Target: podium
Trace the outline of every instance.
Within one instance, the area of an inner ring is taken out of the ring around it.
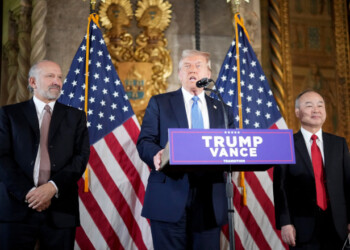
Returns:
[[[233,203],[233,187],[231,175],[232,171],[264,171],[275,165],[282,164],[295,164],[294,142],[292,130],[262,129],[169,129],[169,142],[163,153],[162,164],[166,165],[166,171],[218,171],[227,172],[226,181],[226,195],[228,203],[228,211],[230,238],[230,249],[235,249],[234,242],[234,219],[233,214],[234,210]]]

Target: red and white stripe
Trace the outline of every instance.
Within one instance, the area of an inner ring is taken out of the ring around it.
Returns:
[[[234,203],[235,211],[234,215],[235,229],[235,242],[236,250],[247,249],[251,250],[260,249],[266,250],[270,249],[275,250],[288,249],[288,247],[282,242],[280,232],[275,226],[274,204],[273,195],[273,170],[271,167],[268,171],[245,172],[245,182],[247,198],[247,206],[244,206],[242,200],[242,189],[238,185],[238,173],[233,173],[232,177],[234,184]],[[227,227],[224,227],[221,236],[221,249],[229,249],[229,231]],[[283,117],[274,124],[270,129],[288,129]]]
[[[79,193],[81,226],[77,230],[75,249],[153,249],[152,240],[149,223],[145,218],[141,217],[141,212],[149,171],[146,165],[140,160],[136,148],[136,142],[140,129],[136,117],[134,116],[104,138],[94,144],[91,148],[91,154],[89,162],[90,176],[90,189],[88,193],[83,192],[84,179],[79,180]],[[286,245],[282,243],[279,231],[275,230],[272,182],[272,169],[262,172],[245,172],[247,199],[247,206],[242,206],[242,194],[237,182],[238,173],[233,173],[234,191],[234,200],[235,212],[234,216],[235,226],[235,241],[236,249],[286,249]],[[221,249],[229,249],[228,234],[228,226],[224,226],[221,236]],[[287,128],[286,124],[282,118],[270,128]]]
[[[140,160],[136,147],[136,143],[140,128],[135,115],[110,133],[90,147],[91,152],[88,166],[90,171],[89,182],[89,192],[85,193],[83,191],[84,182],[83,178],[78,182],[79,186],[79,194],[81,226],[77,230],[75,249],[81,249],[85,250],[94,249],[153,249],[150,227],[148,222],[145,218],[141,217],[141,213],[149,171],[148,167]]]

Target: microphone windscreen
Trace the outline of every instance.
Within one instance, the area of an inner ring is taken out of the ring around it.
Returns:
[[[207,87],[212,80],[208,78],[204,78],[200,79],[200,80],[196,82],[196,85],[198,88],[202,88]]]

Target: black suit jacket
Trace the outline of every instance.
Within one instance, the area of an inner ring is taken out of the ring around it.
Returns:
[[[296,165],[282,165],[274,168],[274,193],[275,207],[276,225],[279,230],[283,225],[291,224],[295,226],[297,235],[296,240],[301,243],[306,242],[311,238],[315,224],[315,215],[317,210],[316,199],[316,192],[313,168],[302,133],[300,131],[294,135]],[[324,171],[326,182],[326,187],[329,199],[329,205],[331,209],[333,221],[337,232],[342,239],[345,239],[347,235],[347,224],[350,223],[350,166],[349,151],[345,139],[328,133],[323,133],[324,154],[325,162]]]
[[[38,119],[33,100],[31,100],[13,105],[5,106],[0,109],[0,221],[4,222],[19,221],[23,220],[31,209],[25,201],[26,194],[34,187],[33,174],[34,166],[40,140],[40,133]],[[49,131],[49,136],[48,140],[51,165],[51,175],[50,180],[54,181],[59,191],[58,198],[53,197],[49,208],[46,212],[56,227],[73,227],[79,225],[79,213],[77,181],[82,176],[88,160],[89,154],[89,146],[88,131],[86,125],[86,118],[84,112],[78,110],[56,102],[53,111]]]
[[[155,96],[150,99],[148,106],[146,110],[137,144],[137,148],[141,159],[152,169],[148,180],[142,215],[148,218],[161,221],[174,222],[178,221],[184,212],[189,191],[189,184],[188,174],[182,171],[169,173],[166,166],[163,171],[155,171],[153,157],[157,154],[159,150],[163,149],[168,141],[168,128],[188,128],[188,124],[182,91],[180,90]],[[222,173],[210,173],[202,176],[201,181],[208,184],[208,190],[212,190],[208,194],[214,210],[215,220],[218,225],[226,224],[227,220],[227,200],[225,196],[225,187]],[[224,128],[224,119],[222,113],[222,108],[220,102],[207,96],[206,97],[207,106],[209,116],[210,128]],[[226,110],[229,117],[229,127],[233,128],[233,115],[226,105]]]

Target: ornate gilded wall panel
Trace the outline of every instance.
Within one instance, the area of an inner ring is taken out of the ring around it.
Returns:
[[[336,99],[337,105],[337,109],[339,125],[339,134],[345,136],[347,139],[348,144],[350,144],[350,58],[349,29],[348,16],[347,9],[347,5],[346,1],[340,0],[334,0],[334,8],[333,12],[334,20],[335,36],[336,74],[335,81],[337,89],[338,96]]]
[[[289,39],[290,39],[288,27],[289,27],[288,10],[289,12],[288,2],[279,0],[270,0],[269,3],[270,7],[269,9],[270,29],[269,27],[270,35],[271,58],[272,70],[271,78],[272,82],[272,88],[277,102],[289,128],[295,129],[295,120],[293,98],[292,70],[291,65],[291,61]]]
[[[32,97],[27,88],[28,82],[28,73],[31,65],[45,58],[46,52],[45,38],[46,36],[46,27],[45,20],[47,9],[47,5],[46,0],[24,0],[16,2],[14,1],[7,5],[8,14],[3,16],[3,22],[6,24],[7,34],[3,48],[2,63],[1,90],[0,105],[10,104],[24,101]]]
[[[350,111],[349,101],[350,97],[349,56],[349,40],[346,2],[341,0],[332,1],[310,0],[297,0],[293,1],[281,0],[269,0],[270,10],[270,26],[271,36],[270,40],[272,49],[271,60],[273,67],[272,80],[273,78],[274,91],[283,114],[287,121],[289,127],[293,128],[296,132],[299,128],[299,123],[294,114],[294,100],[298,93],[307,88],[313,88],[317,90],[326,98],[327,119],[323,130],[343,136],[350,142]]]
[[[119,76],[123,84],[135,113],[141,123],[146,107],[151,96],[165,92],[167,88],[167,79],[170,75],[172,71],[172,63],[169,51],[167,48],[167,40],[164,35],[164,30],[168,27],[171,17],[171,5],[168,1],[158,0],[148,0],[138,1],[135,15],[138,27],[142,28],[142,32],[135,38],[135,45],[133,36],[125,29],[130,26],[133,15],[130,1],[124,0],[108,0],[103,4],[101,4],[99,14],[101,18],[101,24],[106,30],[104,36],[106,43]]]

